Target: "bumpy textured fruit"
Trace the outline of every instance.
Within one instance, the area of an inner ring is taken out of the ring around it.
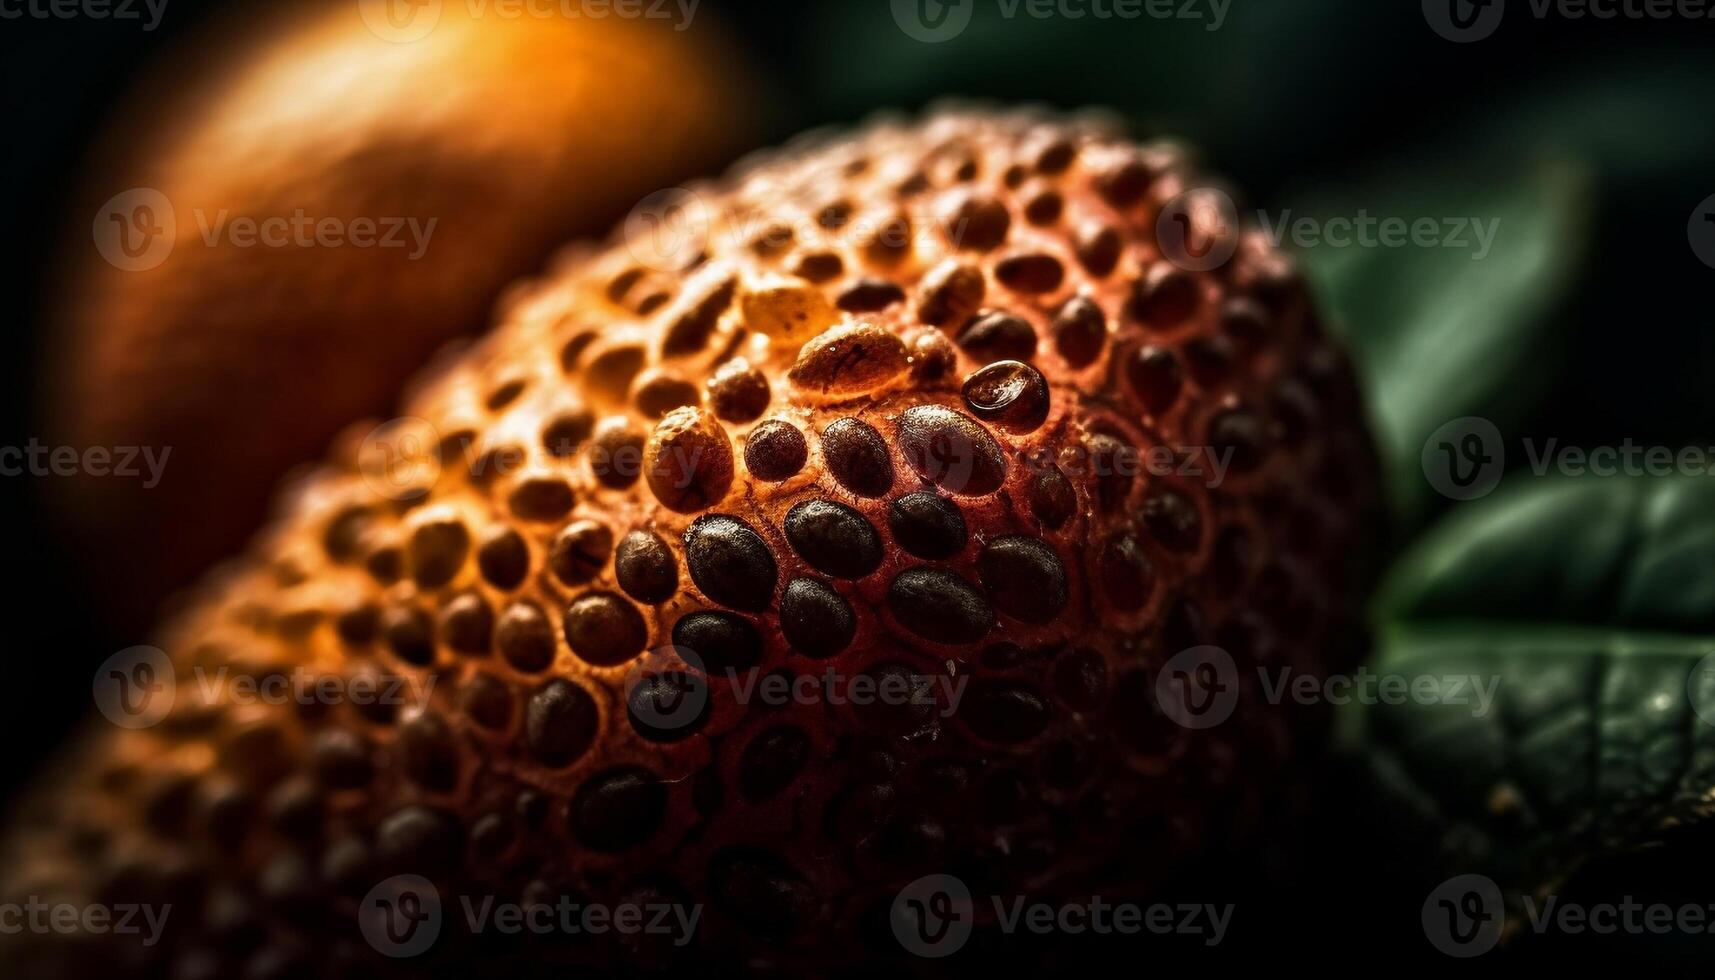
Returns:
[[[1208,272],[1188,272],[1165,257],[1155,230],[1163,205],[1195,185],[1176,148],[1132,146],[1094,122],[964,111],[792,148],[632,223],[625,239],[578,256],[517,295],[488,339],[420,382],[397,422],[349,437],[332,463],[294,487],[277,522],[163,634],[179,696],[156,726],[96,732],[22,818],[4,865],[9,894],[173,896],[173,921],[156,947],[96,948],[104,967],[150,964],[230,976],[307,964],[322,972],[429,969],[475,957],[489,970],[569,962],[640,968],[685,962],[814,968],[906,955],[887,926],[894,895],[922,874],[951,872],[978,894],[1140,895],[1203,847],[1270,819],[1258,807],[1315,726],[1261,703],[1256,666],[1328,671],[1349,616],[1346,577],[1371,504],[1373,461],[1351,380],[1292,270],[1256,233],[1207,226],[1196,235],[1232,235],[1233,259]],[[458,895],[537,904],[565,895],[588,903],[673,902],[703,908],[695,938],[681,949],[657,936],[468,936]],[[362,938],[358,903],[400,873],[433,881],[447,915],[434,948],[395,965]],[[1206,643],[1232,656],[1239,708],[1224,724],[1200,730],[1174,721],[1155,683],[1169,657]],[[347,696],[250,704],[227,692],[234,678],[299,671]],[[769,700],[761,675],[833,680]],[[358,695],[392,677],[403,679],[403,705]]]

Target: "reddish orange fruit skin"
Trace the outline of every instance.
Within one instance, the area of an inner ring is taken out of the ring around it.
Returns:
[[[1376,468],[1351,377],[1288,263],[1249,232],[1221,267],[1197,273],[1174,266],[1154,235],[1161,209],[1197,179],[1174,147],[1132,145],[1093,121],[953,111],[786,150],[695,191],[688,235],[590,248],[515,294],[491,336],[418,382],[394,425],[355,428],[326,467],[293,486],[276,522],[163,633],[180,700],[155,727],[96,732],[14,830],[6,892],[186,894],[180,930],[135,958],[152,966],[218,965],[224,974],[307,956],[325,973],[578,963],[628,969],[716,963],[814,972],[905,957],[884,924],[898,889],[926,873],[955,872],[980,894],[1143,895],[1207,846],[1266,827],[1263,803],[1315,737],[1318,722],[1261,700],[1258,667],[1320,674],[1343,667],[1352,557],[1367,540]],[[700,928],[684,948],[634,935],[558,943],[446,932],[422,959],[390,962],[362,941],[358,904],[379,883],[402,873],[429,878],[441,894],[527,903],[562,894],[604,905],[649,898],[699,907]],[[301,669],[353,693],[353,678],[396,677],[427,697],[400,708],[353,703],[250,705],[203,697],[190,678],[201,668],[247,677]],[[1174,655],[1206,644],[1226,651],[1239,708],[1226,723],[1200,731],[1172,721],[1155,684]],[[703,679],[708,702],[688,720],[651,712],[651,693]],[[774,705],[750,687],[769,674],[835,680]],[[850,681],[920,692],[896,702],[862,704]],[[232,909],[248,910],[246,944],[232,942]]]

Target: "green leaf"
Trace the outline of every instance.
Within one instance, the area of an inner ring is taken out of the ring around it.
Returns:
[[[1588,860],[1649,845],[1672,829],[1715,813],[1715,673],[1701,660],[1715,652],[1715,479],[1680,476],[1518,480],[1481,502],[1464,505],[1405,554],[1378,599],[1378,674],[1411,678],[1472,676],[1494,687],[1491,709],[1442,702],[1371,703],[1346,715],[1347,737],[1375,778],[1393,818],[1440,843],[1443,867],[1483,871],[1510,887],[1527,890],[1558,883]]]
[[[1359,365],[1385,460],[1395,510],[1409,521],[1423,517],[1434,497],[1420,470],[1420,453],[1426,439],[1443,423],[1465,416],[1482,416],[1507,431],[1531,407],[1534,379],[1542,380],[1553,313],[1584,255],[1588,179],[1575,165],[1547,161],[1534,167],[1493,167],[1487,180],[1440,178],[1341,193],[1339,202],[1305,208],[1305,215],[1321,220],[1367,214],[1380,218],[1474,219],[1495,232],[1485,255],[1471,230],[1462,235],[1450,226],[1445,241],[1470,240],[1471,247],[1314,246],[1302,252],[1304,263]]]

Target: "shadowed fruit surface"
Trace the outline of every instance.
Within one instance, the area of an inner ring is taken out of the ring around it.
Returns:
[[[56,438],[70,445],[171,447],[158,486],[114,477],[66,481],[65,517],[92,554],[128,553],[130,560],[90,562],[105,608],[138,630],[164,594],[239,547],[264,515],[268,494],[290,467],[317,460],[343,424],[390,410],[403,383],[447,340],[480,332],[501,289],[575,231],[595,232],[649,191],[704,171],[744,147],[743,73],[726,58],[710,12],[689,32],[656,18],[521,16],[471,5],[316,0],[283,5],[257,25],[254,11],[213,25],[126,103],[95,160],[57,295],[47,414]],[[150,203],[149,225],[171,235],[172,247],[157,264],[114,266],[89,241],[112,228],[103,201],[136,187],[118,216],[136,245],[129,203]],[[364,18],[385,11],[432,30],[406,38]]]
[[[1195,179],[1177,148],[1132,145],[1092,121],[959,111],[789,147],[681,200],[682,213],[571,261],[513,295],[494,334],[420,382],[395,424],[349,437],[326,468],[295,485],[278,521],[163,634],[178,699],[155,727],[97,732],[22,817],[4,864],[7,893],[182,895],[166,937],[152,950],[35,949],[37,955],[237,973],[287,962],[327,973],[580,963],[640,969],[712,962],[811,971],[906,956],[887,926],[893,896],[922,874],[953,872],[978,894],[1141,895],[1205,849],[1268,830],[1263,802],[1318,732],[1318,719],[1263,704],[1256,667],[1319,674],[1346,664],[1348,567],[1366,539],[1374,462],[1351,381],[1288,262],[1246,231],[1230,263],[1209,274],[1178,269],[1155,242],[1157,213]],[[696,934],[682,949],[662,936],[469,936],[458,895],[516,903],[670,901],[703,908]],[[432,881],[448,913],[433,950],[394,963],[360,932],[359,903],[401,873]],[[1178,652],[1206,643],[1231,655],[1238,708],[1222,725],[1195,732],[1166,713],[1155,679]],[[248,704],[198,688],[197,668],[241,678],[299,671],[353,694],[330,703]],[[406,703],[356,703],[355,680],[397,677]],[[772,700],[762,676],[817,679]]]

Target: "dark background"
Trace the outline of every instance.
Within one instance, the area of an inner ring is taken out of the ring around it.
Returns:
[[[1129,117],[1139,134],[1178,133],[1200,147],[1208,164],[1246,190],[1251,206],[1278,209],[1329,198],[1364,207],[1366,188],[1407,175],[1452,189],[1504,180],[1547,152],[1577,160],[1590,177],[1590,252],[1555,302],[1549,343],[1518,383],[1542,392],[1522,417],[1521,431],[1578,443],[1713,444],[1715,429],[1705,391],[1715,349],[1705,298],[1714,275],[1687,246],[1686,226],[1695,206],[1715,190],[1715,67],[1709,56],[1715,21],[1535,19],[1524,0],[1514,0],[1497,35],[1478,44],[1454,45],[1431,31],[1416,0],[1236,0],[1218,33],[1187,21],[1000,18],[994,0],[979,0],[972,26],[948,44],[917,44],[897,29],[885,2],[703,2],[696,13],[732,28],[767,85],[753,122],[771,143],[812,125],[855,122],[879,108],[915,109],[949,94],[1064,107],[1107,106]],[[94,138],[141,71],[236,0],[169,0],[160,29],[148,34],[134,21],[0,19],[0,218],[7,254],[0,258],[0,445],[21,445],[43,429],[35,407],[42,337],[39,292],[57,243],[90,221],[67,205]],[[9,696],[0,712],[0,794],[39,767],[86,709],[93,665],[141,638],[118,631],[44,514],[53,477],[0,477],[0,509],[8,520],[3,647]],[[1358,935],[1371,896],[1351,893],[1334,870],[1284,895],[1299,913]],[[1364,855],[1361,841],[1331,816],[1322,858],[1341,867],[1408,862],[1411,855]],[[85,558],[123,563],[129,556],[113,551]]]

